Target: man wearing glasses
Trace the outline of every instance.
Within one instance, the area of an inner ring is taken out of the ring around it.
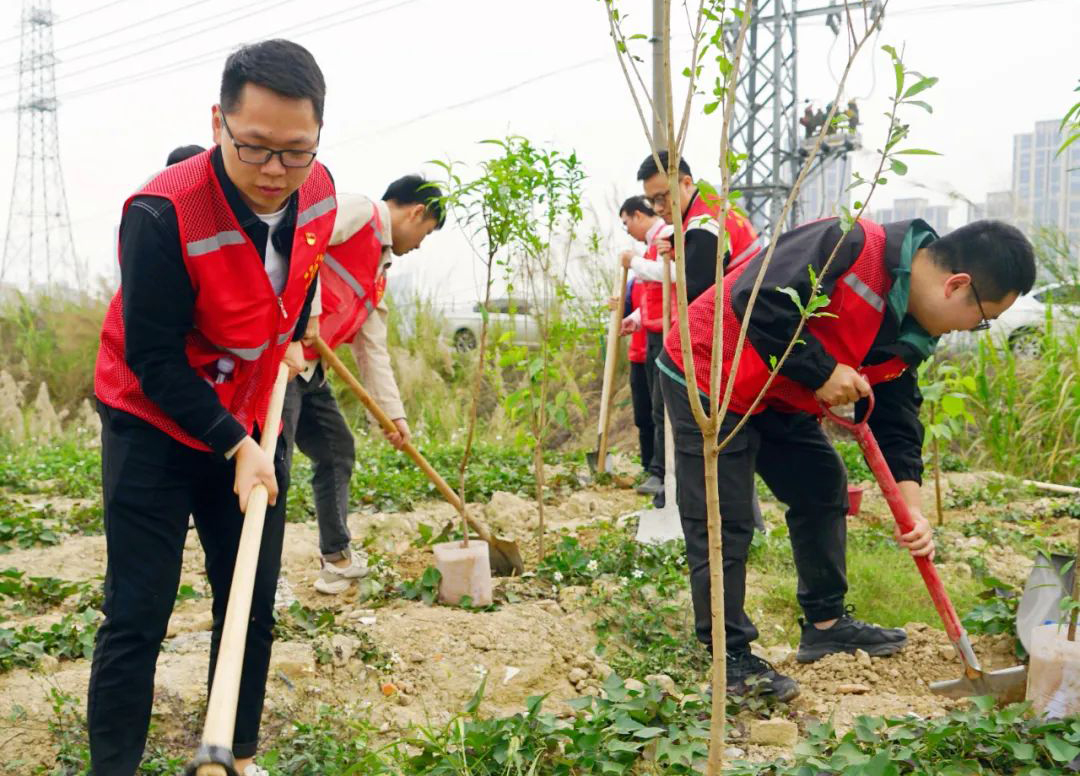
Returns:
[[[898,540],[914,556],[934,556],[932,529],[921,511],[922,428],[916,367],[932,353],[939,337],[950,331],[983,329],[1032,287],[1036,273],[1032,245],[1018,229],[997,221],[976,221],[941,238],[921,219],[880,225],[862,219],[846,234],[836,217],[803,225],[780,237],[749,316],[746,345],[738,365],[733,367],[735,338],[724,339],[721,386],[709,386],[715,294],[706,290],[690,307],[690,331],[698,389],[703,391],[732,389],[732,399],[720,432],[721,439],[745,422],[720,455],[717,465],[722,520],[728,679],[733,693],[744,694],[753,678],[768,692],[786,701],[798,695],[798,685],[749,652],[758,632],[744,610],[747,558],[753,531],[752,501],[755,471],[787,507],[786,519],[799,581],[797,597],[805,615],[796,660],[810,663],[832,653],[863,650],[872,656],[889,656],[906,646],[904,630],[883,628],[856,620],[846,605],[846,472],[818,422],[822,406],[856,402],[856,416],[863,416],[873,384],[877,406],[868,420],[917,526]],[[661,381],[675,436],[679,507],[686,539],[697,636],[706,646],[712,643],[702,437],[689,409],[678,329],[673,329],[660,359]],[[725,277],[724,322],[728,333],[741,327],[763,260],[759,255]],[[814,278],[820,278],[818,293],[828,295],[828,304],[795,336],[802,316],[791,295],[796,293],[803,307],[809,305]],[[766,391],[769,371],[795,339],[795,346]]]
[[[678,178],[684,235],[687,302],[692,302],[701,293],[714,285],[718,257],[723,259],[726,271],[754,256],[761,247],[758,237],[749,221],[730,209],[723,226],[729,243],[720,251],[719,203],[706,201],[695,185],[686,159],[679,159]],[[651,153],[638,168],[637,179],[642,182],[645,199],[659,217],[669,225],[673,224],[668,177],[668,152],[659,151],[659,164]],[[639,492],[654,494],[654,505],[663,507],[665,455],[664,406],[658,378],[652,384],[652,407],[655,441],[650,477],[638,488]],[[647,345],[646,364],[653,365],[663,349],[662,280],[662,262],[658,262],[660,271],[646,277],[645,307],[650,313],[642,318],[646,329]],[[674,258],[671,228],[653,236],[654,256]],[[670,309],[672,324],[676,322],[677,308],[673,276]],[[628,269],[631,265],[630,258],[623,256],[621,261]]]
[[[257,442],[279,365],[284,360],[294,375],[304,365],[300,340],[306,328],[316,277],[335,224],[336,200],[332,177],[316,160],[326,83],[311,53],[289,41],[273,40],[242,47],[228,58],[221,81],[220,103],[211,110],[215,147],[164,169],[126,202],[120,229],[121,289],[112,300],[103,327],[95,377],[102,431],[104,518],[107,546],[104,621],[98,631],[89,686],[87,717],[93,773],[122,776],[136,773],[143,750],[153,701],[155,665],[178,588],[189,513],[194,517],[213,595],[210,673],[212,677],[247,499],[255,484],[265,484],[269,497],[245,647],[233,746],[237,772],[249,776],[266,773],[253,764],[273,635],[273,603],[282,547],[288,474],[281,440],[274,455],[263,453]]]

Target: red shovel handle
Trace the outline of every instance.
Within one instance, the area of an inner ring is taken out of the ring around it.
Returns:
[[[869,408],[861,422],[856,423],[837,416],[825,404],[821,405],[827,417],[852,432],[888,504],[901,533],[909,533],[915,526],[914,520],[880,448],[867,423],[874,406],[874,398],[872,390],[868,398]],[[919,557],[914,559],[950,639],[955,642],[964,636],[963,627],[932,561],[926,557]]]

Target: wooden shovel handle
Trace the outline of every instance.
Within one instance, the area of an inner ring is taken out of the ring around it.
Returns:
[[[236,558],[219,651],[205,720],[202,740],[204,745],[224,748],[231,751],[252,596],[268,502],[268,493],[265,485],[259,484],[250,491]],[[260,442],[261,448],[272,455],[276,449],[284,399],[288,378],[288,367],[281,363],[272,391],[266,418],[263,424]],[[218,765],[204,765],[197,770],[200,776],[223,772]]]
[[[315,342],[315,348],[319,355],[350,388],[365,407],[387,432],[394,433],[399,431],[392,421],[340,359],[320,337]],[[485,525],[474,520],[467,512],[457,494],[412,444],[408,441],[402,449],[417,465],[435,486],[440,493],[465,519],[481,540],[490,542],[491,536]]]

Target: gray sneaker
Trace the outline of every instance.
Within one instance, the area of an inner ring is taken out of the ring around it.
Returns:
[[[649,478],[644,482],[638,485],[635,489],[637,493],[644,495],[655,495],[663,492],[664,483],[663,479],[654,474],[650,474]]]
[[[339,594],[348,589],[353,580],[362,578],[370,573],[365,557],[356,554],[347,548],[344,553],[349,563],[345,566],[339,566],[334,562],[321,559],[322,568],[314,584],[315,589],[321,593],[331,595]]]

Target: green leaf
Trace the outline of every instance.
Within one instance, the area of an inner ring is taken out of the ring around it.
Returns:
[[[707,115],[711,115],[720,105],[720,100],[708,103],[704,106],[704,113]]]
[[[1014,757],[1022,762],[1031,762],[1034,758],[1035,754],[1035,750],[1033,745],[1029,743],[1019,741],[1007,740],[1004,742],[1010,749]]]
[[[922,155],[941,156],[942,154],[935,151],[924,149],[903,149],[905,150],[896,151],[894,155]]]
[[[908,165],[897,159],[892,159],[890,166],[892,171],[898,175],[905,175],[908,171]]]
[[[928,103],[923,101],[917,100],[905,100],[904,104],[914,105],[923,109],[928,113],[932,114],[933,110],[932,106]]]
[[[934,86],[939,80],[937,77],[925,77],[920,80],[910,87],[908,89],[903,95],[903,99],[907,99],[925,90]]]
[[[1048,735],[1043,742],[1049,754],[1055,761],[1065,763],[1070,762],[1080,754],[1080,747],[1075,746],[1066,742],[1058,736]]]
[[[486,672],[478,687],[465,707],[465,712],[469,714],[474,714],[478,710],[484,695],[488,675]]]

